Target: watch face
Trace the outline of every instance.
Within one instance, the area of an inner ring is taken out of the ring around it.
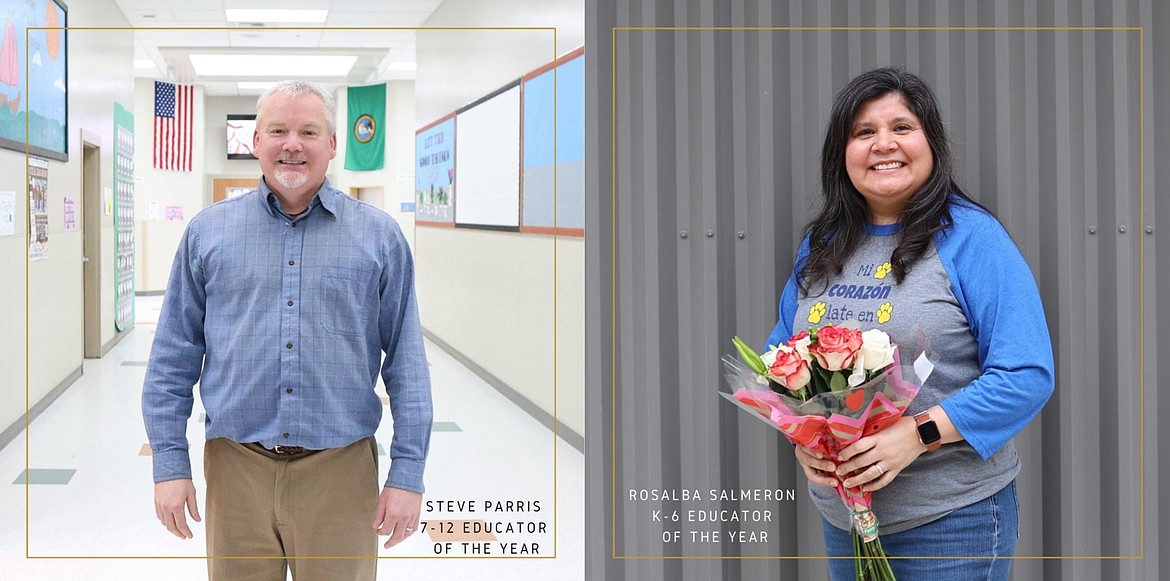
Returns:
[[[921,441],[926,445],[929,445],[939,441],[941,437],[940,433],[936,424],[933,420],[931,420],[918,424],[918,430]]]

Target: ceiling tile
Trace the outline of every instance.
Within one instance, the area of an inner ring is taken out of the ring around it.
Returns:
[[[195,30],[191,31],[138,29],[134,33],[136,43],[142,43],[152,47],[195,46],[201,47],[216,46],[228,46],[229,38],[226,30]]]
[[[114,0],[135,30],[135,55],[164,63],[165,71],[153,73],[143,70],[135,71],[138,76],[162,76],[196,83],[215,82],[221,79],[198,79],[185,56],[196,50],[213,50],[253,52],[264,50],[361,50],[363,55],[346,82],[377,81],[391,71],[378,72],[379,64],[399,60],[398,54],[413,54],[416,33],[411,30],[379,30],[375,27],[413,28],[423,25],[443,0]],[[280,9],[329,9],[328,19],[323,27],[288,31],[289,25],[280,28],[243,26],[225,21],[227,8]],[[412,71],[393,71],[394,78],[415,76]],[[357,31],[352,28],[371,28]]]
[[[321,31],[317,30],[281,30],[259,29],[242,29],[229,31],[228,35],[231,47],[277,47],[300,48],[320,48]]]
[[[326,31],[321,34],[320,40],[321,46],[352,47],[401,48],[405,46],[414,44],[415,31],[404,31],[382,30],[380,31]]]
[[[394,0],[386,3],[385,9],[379,11],[384,13],[401,12],[423,12],[432,13],[443,0]],[[369,11],[374,3],[369,0],[333,0],[331,9],[336,12],[349,11]]]
[[[224,10],[206,10],[190,9],[187,4],[183,4],[184,8],[178,8],[172,11],[175,21],[180,24],[191,21],[206,22],[214,22],[218,26],[222,26],[226,23]]]
[[[364,26],[409,27],[422,26],[432,13],[427,11],[407,11],[373,12],[366,10],[360,11],[348,11],[331,13],[326,23],[329,26]]]
[[[174,20],[174,14],[168,10],[151,9],[147,10],[134,9],[132,10],[124,10],[124,15],[131,25],[169,23]]]
[[[332,8],[333,0],[223,0],[222,4],[225,9],[297,9],[320,10],[328,10]]]

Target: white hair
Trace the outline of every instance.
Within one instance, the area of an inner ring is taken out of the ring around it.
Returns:
[[[300,80],[286,80],[278,83],[264,91],[259,97],[256,104],[257,114],[257,126],[262,127],[265,106],[269,98],[277,92],[282,93],[288,96],[297,97],[309,95],[315,95],[321,99],[326,109],[326,115],[329,125],[329,132],[332,134],[336,132],[336,102],[333,96],[319,84],[313,82]]]

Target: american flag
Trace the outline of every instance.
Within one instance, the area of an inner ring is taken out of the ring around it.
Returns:
[[[184,171],[192,171],[192,144],[193,86],[155,81],[155,105],[153,167],[160,169]]]

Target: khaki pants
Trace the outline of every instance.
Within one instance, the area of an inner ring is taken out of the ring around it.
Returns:
[[[287,568],[291,568],[295,581],[374,580],[376,575],[377,535],[372,526],[380,489],[377,483],[377,449],[372,436],[344,448],[324,450],[290,458],[269,452],[254,444],[241,444],[222,438],[207,441],[205,449],[205,475],[207,483],[206,525],[209,580],[214,581],[285,581]],[[254,560],[240,557],[268,557]]]

